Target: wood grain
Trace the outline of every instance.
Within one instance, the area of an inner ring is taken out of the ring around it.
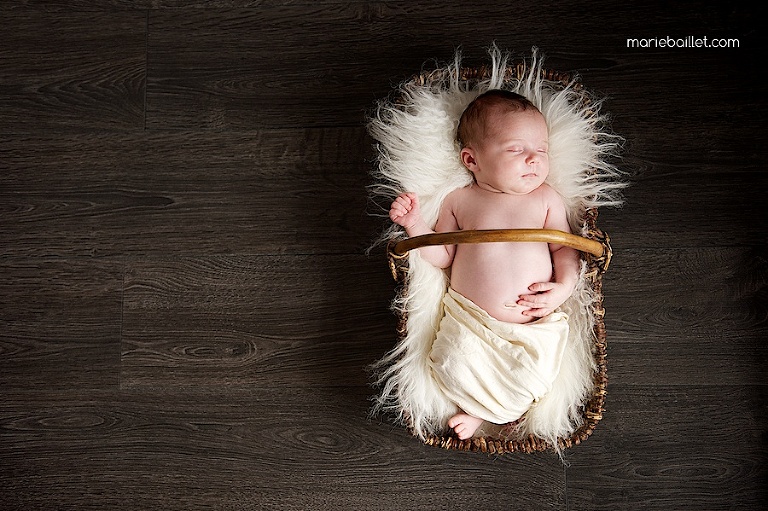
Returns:
[[[144,101],[146,77],[146,16],[143,12],[109,13],[81,13],[70,11],[51,13],[3,8],[0,12],[7,27],[0,50],[0,86],[3,90],[0,112],[0,128],[3,134],[36,132],[61,129],[139,130],[144,128]]]
[[[610,234],[614,245],[619,249],[687,247],[692,248],[703,245],[725,247],[762,244],[766,243],[766,210],[761,206],[763,193],[768,187],[768,181],[758,166],[751,167],[737,161],[739,156],[733,155],[731,161],[722,160],[716,164],[673,164],[647,162],[648,167],[654,167],[646,175],[632,178],[631,185],[625,192],[626,205],[619,211],[606,210],[601,214],[600,227]]]
[[[0,386],[7,391],[14,389],[83,388],[103,388],[116,386],[118,381],[120,356],[121,306],[123,268],[121,264],[107,261],[17,260],[2,258],[0,262]]]
[[[5,220],[0,226],[0,237],[7,241],[0,248],[4,255],[27,256],[98,256],[155,254],[300,253],[361,253],[371,242],[381,226],[370,216],[366,199],[371,145],[363,130],[359,129],[287,130],[230,134],[201,133],[121,134],[79,134],[45,137],[11,136],[0,139],[4,154],[2,165],[8,170],[0,174],[0,202]]]
[[[609,391],[605,416],[594,436],[578,450],[573,450],[569,456],[569,505],[576,509],[671,509],[762,509],[768,496],[764,485],[766,470],[762,461],[766,455],[765,446],[755,449],[768,426],[765,404],[764,387],[719,386],[685,387],[613,385]]]
[[[363,256],[263,256],[183,259],[132,264],[126,274],[123,319],[122,385],[182,385],[249,385],[264,386],[367,385],[365,368],[392,347],[395,337],[395,322],[388,306],[394,288],[383,261],[374,261]]]
[[[768,271],[764,250],[709,247],[688,249],[630,250],[617,252],[604,279],[605,317],[609,345],[610,381],[618,383],[684,385],[764,384],[765,380],[763,369],[768,356],[765,344],[768,308],[765,296],[768,280]]]
[[[12,509],[40,505],[133,508],[138,505],[159,505],[172,509],[202,508],[221,504],[220,496],[226,495],[227,506],[253,505],[280,508],[314,507],[334,503],[341,509],[354,509],[360,505],[378,510],[393,502],[422,504],[431,507],[484,503],[490,509],[501,509],[512,500],[529,509],[564,509],[564,474],[555,455],[533,455],[526,459],[475,457],[428,448],[402,434],[366,419],[367,402],[360,388],[341,388],[331,391],[282,387],[265,390],[182,393],[52,393],[45,397],[4,401],[0,408],[0,432],[6,440],[0,447],[5,462],[0,469]],[[25,454],[15,448],[23,445]]]

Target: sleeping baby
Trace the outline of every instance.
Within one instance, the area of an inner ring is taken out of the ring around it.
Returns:
[[[564,246],[544,243],[510,243],[505,242],[421,247],[420,256],[436,267],[449,269],[450,285],[443,302],[445,312],[430,354],[429,364],[436,383],[459,410],[447,423],[461,440],[472,437],[484,421],[503,425],[519,420],[536,401],[549,391],[559,370],[568,335],[568,316],[555,310],[569,298],[577,283],[579,271],[579,256],[575,250]],[[436,232],[489,229],[554,229],[570,232],[565,205],[556,191],[544,183],[549,171],[547,125],[541,112],[523,96],[504,90],[491,90],[477,97],[462,114],[458,129],[461,162],[474,175],[473,183],[450,193],[442,204],[434,231],[426,224],[420,212],[418,197],[412,193],[400,194],[391,206],[390,218],[404,228],[410,237]]]

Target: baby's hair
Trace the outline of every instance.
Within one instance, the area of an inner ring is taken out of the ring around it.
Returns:
[[[462,148],[466,147],[475,142],[484,135],[484,128],[489,118],[492,113],[506,113],[532,109],[539,112],[535,105],[522,95],[510,91],[499,89],[492,89],[480,95],[471,102],[463,112],[458,125],[457,138]]]

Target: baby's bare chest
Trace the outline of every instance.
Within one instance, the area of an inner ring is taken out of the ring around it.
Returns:
[[[547,208],[540,198],[533,196],[509,196],[485,198],[478,200],[470,196],[462,201],[458,201],[454,212],[459,228],[463,230],[478,229],[514,229],[543,228],[547,217]]]

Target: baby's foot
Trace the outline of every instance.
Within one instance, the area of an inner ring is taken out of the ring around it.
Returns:
[[[483,422],[482,419],[463,413],[459,413],[448,419],[448,426],[453,428],[459,439],[463,440],[471,438]]]

